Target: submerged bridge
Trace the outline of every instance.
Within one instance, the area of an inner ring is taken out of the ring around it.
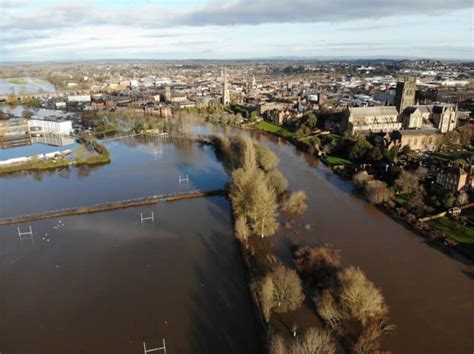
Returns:
[[[132,207],[143,205],[154,204],[161,202],[169,202],[194,198],[221,195],[225,195],[226,193],[224,189],[218,189],[207,191],[195,190],[191,191],[168,194],[155,195],[146,197],[137,198],[106,203],[93,204],[88,206],[69,208],[26,215],[19,216],[0,219],[0,225],[5,225],[21,223],[46,219],[51,218],[68,216],[94,213]]]

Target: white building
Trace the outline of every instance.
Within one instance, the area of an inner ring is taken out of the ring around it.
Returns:
[[[41,119],[30,119],[28,122],[29,131],[31,136],[39,136],[44,134],[48,134],[69,135],[73,131],[72,124],[72,120],[63,120]]]
[[[91,100],[91,99],[90,95],[71,95],[69,96],[68,97],[68,101],[71,102],[77,102],[81,103],[86,102],[90,102]]]

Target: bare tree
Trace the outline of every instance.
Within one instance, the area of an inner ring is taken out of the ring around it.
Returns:
[[[274,305],[273,300],[275,290],[272,278],[267,276],[262,280],[261,287],[259,295],[260,299],[260,303],[262,310],[263,315],[267,323],[270,321],[272,309]]]
[[[375,322],[371,322],[368,326],[364,328],[361,334],[355,343],[353,347],[353,352],[356,354],[375,353],[380,352],[381,348],[381,339],[383,332],[380,325]]]
[[[401,193],[404,194],[411,194],[415,192],[419,187],[419,177],[414,173],[403,170],[400,175],[395,181],[394,187]]]
[[[267,173],[267,178],[269,186],[273,187],[277,195],[280,196],[287,190],[288,185],[288,181],[280,171],[276,169],[275,169]]]
[[[279,159],[276,154],[267,147],[261,144],[255,144],[256,157],[258,165],[262,169],[266,172],[269,172],[273,170],[278,166],[279,160]]]
[[[335,345],[334,340],[330,334],[326,331],[321,331],[314,328],[309,328],[301,338],[292,347],[289,352],[292,354],[328,354],[335,353],[336,349]]]
[[[307,197],[305,192],[301,190],[291,193],[289,196],[282,204],[282,208],[285,212],[293,214],[303,214],[307,209]]]
[[[284,339],[280,334],[276,334],[271,338],[269,354],[288,354],[288,351],[287,346]]]
[[[367,182],[369,181],[369,177],[366,171],[360,171],[353,176],[353,182],[356,188],[361,190],[365,189]]]
[[[339,298],[339,302],[344,312],[351,318],[359,320],[362,324],[366,324],[371,319],[385,317],[388,313],[388,308],[385,303],[383,296],[378,288],[372,282],[368,280],[363,272],[358,267],[349,267],[339,272],[338,279],[340,283]]]
[[[278,228],[278,223],[276,219],[277,213],[276,195],[273,189],[268,187],[265,181],[263,179],[259,180],[254,180],[254,188],[250,196],[251,200],[250,209],[248,215],[251,222],[251,227],[254,233],[258,234],[262,237],[270,236],[274,234]]]
[[[384,182],[380,181],[371,181],[366,185],[366,189],[367,197],[371,203],[377,205],[382,204],[391,200],[393,196],[392,193]]]
[[[341,267],[341,259],[339,250],[335,249],[331,244],[325,244],[317,248],[301,247],[296,250],[293,255],[297,270],[310,285],[319,287],[320,288],[326,288],[334,284],[337,274]]]
[[[256,187],[255,183],[264,179],[263,171],[262,173],[259,169],[247,170],[240,168],[233,171],[231,178],[230,193],[230,197],[234,213],[238,216],[243,216],[248,217],[250,210],[252,207],[252,200]]]
[[[298,308],[304,300],[304,296],[301,283],[297,273],[293,269],[288,269],[282,266],[278,266],[270,275],[274,286],[274,311],[281,313],[292,311]]]
[[[256,156],[254,144],[250,138],[239,135],[234,139],[233,139],[231,144],[235,155],[239,158],[234,160],[238,160],[238,167],[242,167],[246,170],[253,170],[256,166]]]
[[[460,206],[467,204],[469,202],[469,198],[468,194],[464,191],[460,191],[456,199],[455,205]]]
[[[247,220],[245,216],[241,215],[242,216],[238,216],[235,222],[235,231],[237,238],[241,240],[242,243],[246,246],[247,246],[249,234],[250,234],[250,231],[248,227]]]
[[[324,320],[326,324],[334,330],[339,332],[341,328],[342,323],[345,319],[345,317],[340,308],[340,307],[335,298],[335,295],[332,290],[327,289],[322,292],[315,300],[315,305],[318,313]]]

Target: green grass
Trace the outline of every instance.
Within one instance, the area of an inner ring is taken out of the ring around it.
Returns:
[[[296,134],[280,126],[264,121],[257,123],[256,126],[257,128],[286,138],[294,138]]]
[[[407,202],[407,200],[401,197],[397,197],[393,200],[400,206],[402,206],[406,204]]]
[[[460,243],[474,243],[474,229],[464,226],[454,219],[446,217],[443,217],[438,219],[430,221],[429,225],[434,229],[441,232]]]
[[[436,159],[446,161],[453,161],[459,159],[469,159],[467,158],[474,156],[473,152],[468,151],[464,150],[465,151],[440,152],[434,152],[431,156]]]
[[[325,157],[326,162],[332,166],[335,165],[347,165],[352,164],[352,162],[346,159],[335,156],[329,156]]]
[[[7,81],[9,81],[9,83],[17,85],[26,85],[28,83],[25,79],[21,78],[11,78]]]

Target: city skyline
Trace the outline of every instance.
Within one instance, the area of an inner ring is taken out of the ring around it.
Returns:
[[[418,0],[414,1],[380,1],[376,5],[369,1],[358,2],[357,6],[347,0],[335,2],[298,0],[294,1],[281,0],[272,2],[240,0],[226,3],[200,0],[160,1],[137,0],[132,7],[125,1],[112,1],[104,0],[71,4],[64,1],[0,0],[1,13],[0,62],[25,61],[53,61],[111,59],[245,59],[297,57],[311,58],[423,58],[473,60],[473,6],[471,1],[459,0],[450,2]]]

